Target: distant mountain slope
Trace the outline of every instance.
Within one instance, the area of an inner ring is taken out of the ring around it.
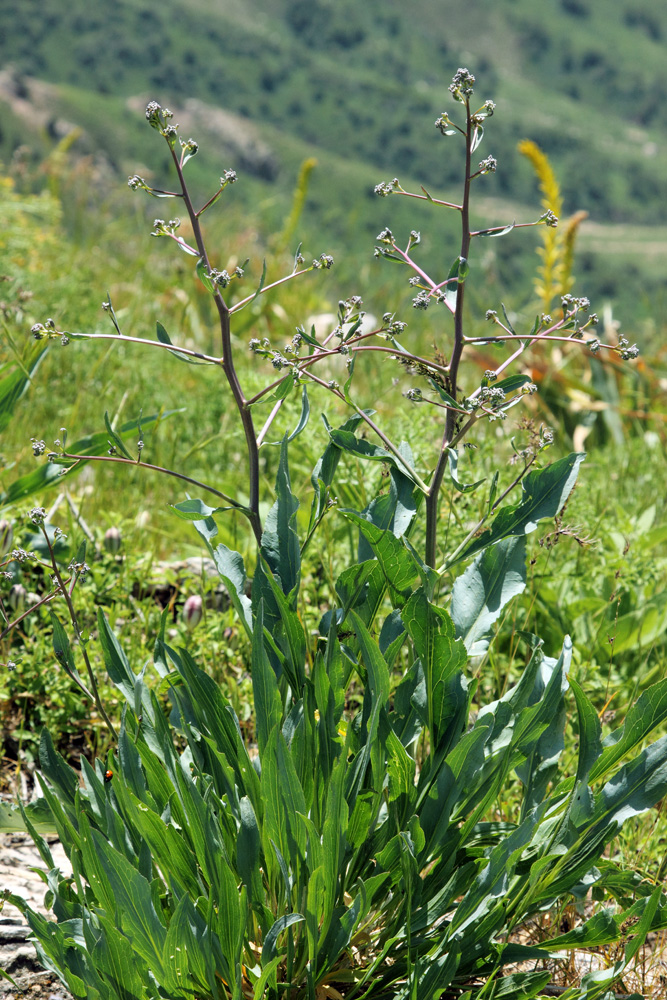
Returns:
[[[567,212],[586,208],[595,224],[667,225],[667,5],[640,0],[469,0],[463,5],[444,0],[381,0],[163,0],[114,0],[113,6],[83,0],[0,0],[0,62],[19,84],[23,73],[59,85],[59,115],[85,121],[88,131],[120,172],[137,153],[138,118],[123,128],[116,112],[127,99],[148,96],[183,107],[188,99],[219,109],[242,130],[246,119],[256,147],[267,154],[246,157],[243,171],[285,193],[292,189],[299,158],[314,151],[320,158],[319,178],[314,176],[310,202],[320,222],[327,217],[327,164],[337,179],[329,187],[329,198],[336,197],[348,168],[375,180],[406,175],[443,191],[460,175],[459,156],[433,128],[433,121],[448,104],[447,86],[456,66],[467,65],[478,76],[478,99],[494,98],[498,106],[484,148],[500,161],[497,174],[485,180],[485,195],[502,203],[536,203],[536,184],[529,166],[515,151],[518,140],[529,135],[549,154],[562,182]],[[13,127],[0,137],[5,157],[21,135]],[[366,241],[374,224],[365,220],[355,233]]]
[[[464,5],[434,0],[383,0],[382,4],[347,0],[182,0],[115,0],[112,7],[83,0],[23,0],[9,4],[1,4],[0,60],[34,76],[107,94],[153,93],[174,99],[198,98],[261,123],[267,121],[308,143],[376,165],[391,173],[408,172],[431,184],[447,185],[456,175],[456,164],[443,155],[442,144],[424,141],[424,127],[443,109],[449,77],[461,62],[478,74],[480,98],[493,97],[503,118],[491,140],[499,162],[512,154],[515,140],[528,132],[561,167],[567,195],[604,221],[667,222],[667,5],[631,0],[470,0]],[[514,169],[497,173],[496,194],[522,196],[528,172]]]

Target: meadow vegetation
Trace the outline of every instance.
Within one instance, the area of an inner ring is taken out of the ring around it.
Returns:
[[[2,183],[5,245],[2,516],[13,524],[13,546],[37,552],[39,561],[9,560],[2,605],[16,585],[41,597],[53,587],[48,563],[90,567],[75,591],[78,643],[53,638],[46,606],[3,637],[2,699],[8,759],[41,765],[48,807],[3,820],[28,823],[49,867],[49,851],[39,832],[56,828],[84,878],[50,880],[61,929],[53,935],[31,914],[44,957],[77,995],[122,996],[116,964],[129,937],[135,956],[123,970],[137,996],[185,995],[193,982],[201,995],[258,997],[296,988],[310,996],[365,995],[538,996],[555,974],[541,956],[556,947],[606,949],[608,972],[571,987],[567,997],[601,997],[639,957],[647,934],[667,927],[667,905],[659,883],[667,855],[660,816],[647,836],[641,817],[663,794],[662,742],[665,715],[664,672],[667,634],[663,355],[636,360],[609,310],[594,332],[554,285],[552,312],[572,343],[534,343],[506,395],[536,385],[515,408],[486,392],[488,420],[441,470],[446,483],[439,506],[429,503],[429,476],[439,463],[440,409],[451,443],[464,401],[495,386],[489,373],[505,359],[494,333],[549,330],[539,292],[525,283],[503,314],[498,297],[503,274],[477,287],[450,246],[441,287],[476,348],[458,383],[435,308],[411,307],[430,288],[394,280],[399,267],[381,260],[358,266],[341,304],[327,267],[255,297],[234,322],[228,341],[248,400],[286,369],[285,399],[257,459],[256,502],[246,469],[246,438],[216,366],[180,364],[170,351],[128,342],[130,335],[218,359],[219,288],[209,267],[195,279],[193,256],[167,254],[164,240],[147,241],[144,209],[130,209],[84,162],[72,174],[61,146],[44,164],[45,182],[18,164]],[[276,224],[247,215],[233,188],[223,193],[224,213],[206,232],[219,274],[243,267],[226,300],[229,309],[295,267],[287,206]],[[427,370],[396,364],[393,353],[357,354],[352,386],[344,354],[327,360],[303,431],[306,355],[286,351],[297,329],[315,353],[335,326],[353,351],[361,334],[358,293],[395,353],[406,347],[392,323],[409,319],[409,348]],[[519,497],[493,509],[522,472],[543,484],[550,469],[564,469],[547,520],[480,543],[474,527],[494,526]],[[432,234],[419,250],[437,273],[440,208],[405,199],[389,182],[391,198],[373,203],[379,257],[396,258],[403,207]],[[292,4],[287,21],[294,33],[350,47],[342,24],[311,24],[316,5]],[[88,653],[117,740],[71,679],[83,647]],[[142,463],[180,471],[219,490],[245,509],[218,514],[214,496],[137,466],[137,439]],[[391,442],[411,442],[412,452],[368,454],[376,442],[358,426],[370,406]],[[475,579],[486,587],[481,630],[466,626],[461,596]],[[121,457],[123,445],[132,451],[133,465],[90,460],[60,479],[68,454]],[[218,574],[210,579],[166,564],[188,556],[211,558]],[[204,597],[204,616],[191,630],[181,608],[193,592]],[[486,599],[492,573],[499,575],[504,595],[492,614]],[[44,517],[24,515],[40,507],[66,538],[42,533]],[[589,451],[576,490],[573,447]],[[82,772],[82,790],[55,752],[54,745]],[[146,115],[172,148],[168,118]],[[321,264],[330,246],[318,243],[300,252]],[[596,16],[596,4],[569,5],[574,19]],[[126,338],[84,340],[86,334],[113,334],[109,314]],[[529,245],[521,274],[536,273],[539,262]],[[611,351],[582,353],[593,332]],[[258,554],[247,512],[265,531]],[[155,601],[155,583],[168,586],[166,612]],[[186,941],[180,965],[169,967],[175,941]],[[251,603],[245,592],[243,562],[254,579]],[[458,91],[471,142],[469,100]],[[438,365],[449,368],[450,383],[434,381]],[[334,313],[324,334],[310,321]],[[174,237],[177,228],[163,222],[152,231]],[[373,274],[370,297],[361,286],[366,269]],[[148,659],[156,665],[155,681],[141,671]],[[231,601],[219,605],[220,576]],[[605,907],[591,918],[590,897]],[[55,464],[34,458],[53,451]]]

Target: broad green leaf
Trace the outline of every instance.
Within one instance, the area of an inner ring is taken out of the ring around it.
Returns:
[[[252,612],[250,598],[246,595],[247,583],[247,578],[242,555],[220,542],[214,550],[211,540],[216,537],[218,533],[217,525],[212,517],[207,517],[202,520],[194,522],[194,526],[204,542],[215,565],[219,575],[227,590],[235,610],[248,635],[252,636]]]
[[[451,409],[464,414],[470,412],[463,407],[448,393],[444,389],[435,379],[429,377],[428,381],[431,386],[437,393],[446,406]]]
[[[536,971],[529,972],[520,972],[499,978],[494,984],[493,996],[494,1000],[530,1000],[542,994],[542,989],[551,982],[552,974],[549,970],[543,971]]]
[[[282,718],[282,703],[274,671],[268,659],[265,648],[263,600],[259,602],[255,617],[252,647],[252,681],[255,711],[256,737],[261,758],[271,733],[279,726]]]
[[[333,481],[342,452],[342,450],[330,439],[321,457],[316,464],[311,475],[311,483],[314,491],[309,524],[309,534],[315,524],[324,513],[326,509],[329,489]],[[362,419],[360,415],[355,414],[338,429],[354,433]],[[332,429],[323,415],[324,425],[328,432]],[[365,411],[369,414],[373,411]]]
[[[448,465],[449,469],[450,479],[456,490],[462,493],[469,493],[473,492],[487,480],[483,479],[471,484],[464,484],[459,481],[458,476],[458,453],[456,449],[450,447]]]
[[[447,278],[447,283],[443,287],[445,303],[452,313],[455,311],[462,262],[463,258],[457,257],[451,266]]]
[[[440,749],[445,741],[450,738],[449,725],[457,717],[467,701],[467,684],[461,672],[467,661],[467,654],[463,642],[455,637],[454,624],[447,612],[430,603],[421,589],[409,599],[402,611],[402,619],[420,657],[425,678],[428,710],[428,725],[434,750]]]
[[[283,857],[290,863],[293,870],[305,856],[306,846],[305,829],[298,819],[298,814],[307,815],[307,809],[302,789],[287,745],[280,729],[277,725],[270,736],[262,757],[261,786],[265,820],[263,834],[265,856],[268,852],[268,840],[274,841]]]
[[[517,504],[501,509],[489,528],[471,542],[449,565],[469,558],[488,546],[510,536],[518,536],[530,533],[537,527],[537,522],[543,518],[554,517],[562,507],[574,486],[580,465],[586,456],[579,452],[557,461],[547,468],[533,471],[526,476],[522,483],[522,500]]]
[[[352,510],[341,510],[341,514],[357,526],[380,564],[387,584],[394,593],[395,600],[405,599],[415,581],[419,578],[419,568],[411,553],[401,538],[396,537],[390,529],[383,529],[372,523],[363,516]]]
[[[287,435],[287,442],[290,442],[300,435],[307,425],[310,417],[310,403],[306,385],[302,385],[302,402],[300,415],[296,426],[292,432]],[[298,383],[295,383],[293,379],[287,378],[278,388],[271,398],[280,399],[286,397]],[[282,439],[275,441],[265,441],[264,446],[277,446],[283,444]],[[288,388],[284,390],[280,395],[281,389],[288,382]]]
[[[391,452],[362,438],[358,438],[352,431],[344,428],[334,429],[328,427],[330,438],[334,445],[357,458],[383,462],[395,467],[405,474],[409,474],[404,464]]]
[[[525,556],[525,538],[521,536],[503,539],[495,545],[484,550],[455,582],[452,590],[451,615],[456,631],[456,637],[462,639],[470,656],[482,655],[488,649],[491,628],[511,599],[524,590],[526,581]]]
[[[184,501],[169,505],[176,515],[183,520],[192,521],[197,521],[204,520],[211,517],[215,514],[234,509],[230,505],[212,508],[203,501],[197,498],[189,498]]]
[[[146,842],[150,848],[154,862],[161,871],[166,884],[172,884],[180,887],[195,899],[204,892],[204,887],[197,877],[197,858],[173,825],[165,823],[159,815],[127,789],[125,792],[116,792],[122,805],[125,803],[127,820]]]
[[[579,741],[578,760],[576,778],[577,783],[586,781],[602,753],[601,728],[599,716],[590,700],[574,678],[570,676],[569,683],[575,697],[578,716]]]
[[[45,728],[41,731],[39,747],[39,759],[41,770],[50,782],[59,792],[66,806],[74,807],[76,793],[79,786],[79,781],[76,773],[70,766],[66,764],[62,756],[55,750],[51,736],[48,730]]]
[[[56,659],[66,671],[80,683],[83,688],[87,687],[80,676],[77,670],[67,632],[53,610],[49,606],[49,614],[51,621],[53,649]]]
[[[210,736],[216,747],[233,769],[241,789],[256,803],[258,786],[257,774],[253,766],[242,738],[237,719],[230,704],[223,696],[219,685],[207,674],[196,665],[186,650],[181,649],[178,656],[173,659],[184,683],[181,689],[174,689],[175,696],[180,697],[180,702],[187,711],[192,724],[201,732]]]
[[[167,976],[163,987],[177,995],[188,996],[192,991],[193,984],[198,987],[198,992],[206,989],[210,962],[207,960],[206,951],[210,949],[210,943],[205,940],[205,923],[196,911],[192,901],[188,895],[183,895],[171,916],[164,946],[163,963]]]
[[[401,797],[410,800],[414,795],[416,791],[414,783],[416,768],[416,761],[408,755],[401,742],[391,729],[387,735],[386,741],[387,755],[388,801],[393,802]]]
[[[149,719],[154,716],[149,690],[142,678],[144,673],[138,677],[133,673],[128,660],[118,640],[111,629],[102,609],[98,607],[97,621],[98,627],[98,637],[102,651],[107,672],[112,683],[121,691],[129,705],[133,707],[137,715],[144,711]]]
[[[202,283],[209,292],[215,294],[216,290],[216,286],[210,276],[208,268],[203,257],[200,257],[196,265],[196,273]]]
[[[271,571],[280,580],[283,592],[287,595],[295,591],[300,577],[300,545],[296,527],[296,516],[299,505],[298,498],[292,493],[288,464],[287,440],[283,439],[278,473],[276,479],[276,501],[267,516],[262,537],[261,552]],[[255,580],[261,575],[258,571]]]
[[[121,437],[113,429],[109,418],[108,411],[105,411],[104,416],[104,420],[108,436],[108,443],[124,457],[133,461],[133,457],[125,446]]]
[[[349,619],[356,633],[361,655],[367,672],[367,682],[369,691],[374,703],[381,707],[384,706],[389,696],[390,686],[389,674],[386,662],[380,651],[377,640],[370,634],[362,620],[354,611],[350,611]]]
[[[264,640],[280,653],[282,667],[288,680],[294,696],[298,698],[302,696],[306,676],[305,672],[306,656],[306,639],[303,626],[298,614],[272,574],[265,568],[265,581],[269,585],[273,598],[274,616],[271,620],[270,634],[264,633]],[[265,598],[260,598],[261,605]]]
[[[596,798],[596,807],[590,822],[597,828],[606,828],[612,837],[614,825],[620,826],[628,819],[640,814],[653,806],[667,794],[667,735],[642,750],[638,757],[622,767],[605,785]]]
[[[283,931],[299,922],[303,922],[305,918],[302,914],[296,913],[288,913],[276,919],[276,920],[266,935],[263,945],[262,952],[262,965],[264,968],[268,964],[273,962],[277,954],[278,938]]]
[[[642,744],[648,735],[667,718],[667,680],[661,680],[645,691],[629,710],[623,725],[608,736],[602,742],[602,753],[592,765],[588,779],[590,783],[596,782],[607,776],[621,760]],[[561,783],[560,790],[564,793],[571,792],[574,785],[574,778]]]
[[[514,392],[531,382],[531,376],[524,374],[513,374],[497,382],[493,383],[494,388],[501,388],[507,394]]]
[[[131,939],[133,948],[139,953],[157,977],[164,977],[165,972],[163,960],[166,937],[166,929],[155,908],[149,883],[138,871],[95,830],[90,830],[93,848],[99,859],[99,864],[111,888],[115,911],[121,928]]]
[[[261,856],[261,846],[260,835],[256,816],[250,799],[245,796],[240,799],[240,822],[236,845],[236,856],[237,868],[243,882],[247,889],[250,902],[254,909],[259,910],[263,905],[264,899],[262,881],[262,875],[260,870]]]
[[[572,656],[572,644],[569,637],[565,637],[561,654],[558,660],[548,657],[543,657],[531,698],[531,704],[540,705],[542,717],[547,721],[547,725],[537,741],[530,749],[525,762],[516,768],[516,772],[526,788],[521,815],[522,819],[532,807],[540,804],[544,799],[549,782],[555,778],[559,758],[564,748],[564,734],[566,719],[565,694],[569,685],[568,675]],[[522,720],[518,718],[516,730],[520,733]]]
[[[95,969],[101,972],[119,1000],[133,1000],[141,995],[143,991],[142,977],[137,966],[141,966],[141,972],[146,975],[146,964],[128,946],[128,938],[114,925],[113,921],[105,918],[94,920],[88,915],[84,913],[83,922],[83,932],[88,953],[94,960]],[[92,995],[90,990],[87,995]]]

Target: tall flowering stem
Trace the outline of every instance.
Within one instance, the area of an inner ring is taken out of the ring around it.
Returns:
[[[448,460],[448,450],[455,434],[457,421],[461,416],[454,409],[447,409],[445,426],[435,470],[426,497],[426,527],[425,562],[433,568],[436,564],[437,527],[439,496]],[[462,205],[460,209],[461,219],[461,240],[460,259],[463,263],[468,259],[471,240],[469,214],[473,136],[476,130],[470,108],[470,97],[465,95],[466,119],[466,144],[465,177]],[[457,400],[457,377],[465,343],[463,323],[463,315],[465,288],[465,280],[458,280],[454,318],[454,343],[449,372],[449,379],[452,397]]]

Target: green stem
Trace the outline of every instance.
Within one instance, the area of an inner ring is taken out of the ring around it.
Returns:
[[[237,408],[244,432],[248,457],[249,493],[248,515],[257,544],[261,543],[262,527],[259,511],[259,453],[252,415],[243,391],[234,365],[231,338],[230,311],[219,289],[213,295],[219,318],[222,346],[222,360],[221,364]],[[191,224],[198,252],[208,271],[211,269],[198,214],[192,203],[179,159],[170,143],[170,149],[181,187],[183,199]]]
[[[220,498],[231,506],[249,515],[248,508],[216,488],[170,469],[143,462],[139,462],[117,456],[79,455],[63,452],[61,457],[75,462],[94,461],[112,462],[124,464],[154,471],[173,477],[203,489]]]
[[[455,433],[458,416],[456,411],[449,410],[447,414],[439,456],[426,498],[426,525],[425,562],[432,567],[436,565],[438,501],[448,458],[448,450]],[[460,258],[467,260],[471,241],[469,213],[471,174],[471,149],[473,132],[469,101],[466,99],[466,157],[464,190],[461,211],[461,243]],[[457,376],[465,342],[463,330],[463,314],[465,287],[465,281],[459,281],[454,316],[454,344],[449,372],[451,395],[456,401],[457,397]]]

